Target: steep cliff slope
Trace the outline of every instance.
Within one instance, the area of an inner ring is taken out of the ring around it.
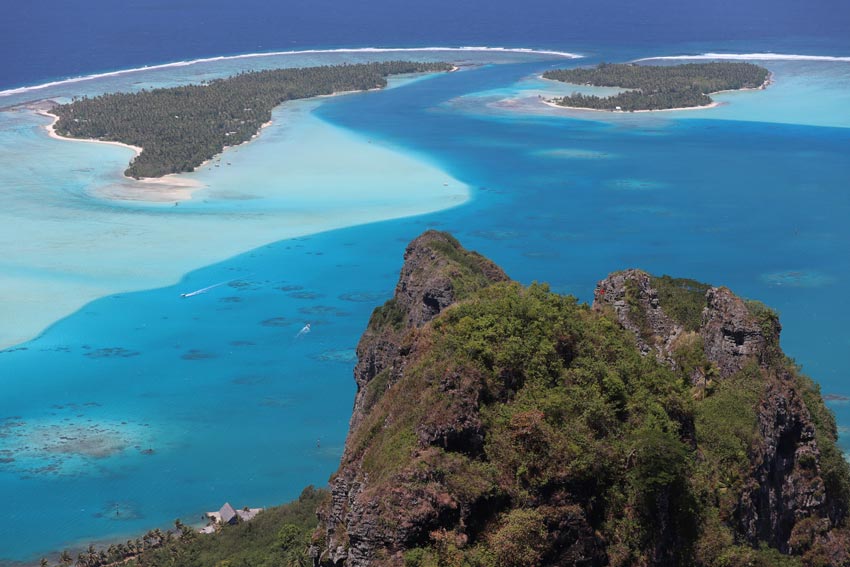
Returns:
[[[311,552],[318,566],[440,565],[521,566],[542,565],[850,565],[846,519],[850,498],[848,466],[835,446],[836,427],[815,386],[780,351],[777,315],[759,303],[745,302],[726,289],[629,270],[600,281],[592,308],[536,285],[525,287],[511,281],[492,262],[464,249],[450,235],[429,231],[410,244],[394,299],[376,310],[358,347],[357,398],[341,467],[331,480],[332,500],[322,506]]]

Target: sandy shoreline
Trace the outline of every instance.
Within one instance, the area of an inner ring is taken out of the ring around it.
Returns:
[[[123,175],[127,184],[104,187],[92,192],[95,196],[109,200],[130,201],[142,201],[155,203],[187,201],[191,199],[195,190],[205,187],[201,182],[183,177],[183,173],[168,174],[160,177],[141,178],[137,179]],[[60,135],[55,128],[60,117],[43,108],[35,108],[36,113],[51,119],[51,123],[45,126],[49,137],[63,141],[105,144],[127,148],[134,152],[133,160],[142,153],[143,148],[121,142],[86,138],[73,138]],[[220,152],[196,166],[193,172],[220,161],[225,150],[245,144],[256,139],[264,129],[273,124],[272,119],[261,125],[258,131],[247,140],[236,144],[224,146]],[[325,98],[378,90],[382,88],[371,88],[373,89],[341,91],[311,98]],[[458,67],[453,67],[450,72],[458,70]]]
[[[709,93],[709,95],[721,94],[722,93],[737,92],[746,91],[763,90],[767,89],[774,81],[774,74],[771,72],[769,72],[767,77],[763,83],[763,84],[757,87],[745,87],[738,89],[728,89],[720,91]]]
[[[183,177],[183,173],[192,172],[180,172],[157,177],[135,179],[124,175],[127,184],[105,187],[92,192],[98,197],[111,200],[144,201],[156,203],[185,201],[192,198],[194,190],[206,187],[201,182]],[[51,119],[51,123],[45,127],[49,136],[55,139],[74,142],[84,142],[105,144],[127,148],[134,152],[133,160],[142,153],[144,148],[120,142],[89,138],[85,139],[62,136],[55,130],[59,117],[43,107],[35,107],[35,113]],[[260,126],[257,132],[248,139],[238,144],[225,145],[220,152],[196,166],[193,172],[220,161],[225,150],[250,142],[257,138],[265,128],[274,122],[270,120]],[[325,98],[378,90],[383,88],[372,88],[364,90],[354,90],[334,92],[326,95],[320,95],[310,98]],[[455,72],[460,68],[453,65],[449,72]],[[137,183],[146,184],[146,188]],[[149,186],[155,186],[154,190]]]
[[[221,152],[206,160],[201,163],[194,168],[193,172],[198,171],[204,167],[210,165],[214,165],[214,163],[212,162],[221,161],[224,151],[230,148],[234,148],[248,143],[256,139],[264,129],[273,124],[273,120],[269,120],[261,125],[257,132],[250,137],[249,139],[237,144],[229,145],[224,146]],[[150,182],[155,182],[159,179],[163,179],[170,176],[180,175],[182,174],[170,174],[161,178],[145,178],[145,181]]]
[[[542,103],[554,108],[569,110],[603,112],[622,114],[672,111],[699,110],[714,108],[722,105],[724,102],[713,101],[708,105],[662,109],[626,110],[620,110],[598,109],[582,107],[574,107],[561,105],[554,102],[555,99],[542,100]],[[708,93],[709,96],[725,93],[736,92],[760,90],[764,90],[773,83],[774,74],[770,72],[762,85],[755,87],[745,87],[738,89],[730,89]],[[540,75],[540,79],[556,82],[568,85],[573,84],[546,78]],[[594,86],[592,85],[574,85],[577,86]]]
[[[206,160],[194,168],[194,171],[197,171],[204,167],[212,164],[216,161],[221,161],[221,157],[225,150],[246,144],[258,138],[264,129],[272,125],[275,121],[269,120],[261,125],[257,132],[248,139],[237,144],[229,145],[224,146],[221,152]],[[323,95],[318,95],[305,99],[295,99],[291,101],[285,101],[283,104],[287,102],[294,102],[298,100],[309,100],[323,98],[327,98],[351,94],[381,90],[381,88],[373,88],[365,90],[357,90],[341,91]],[[155,182],[159,179],[163,179],[170,176],[165,176],[162,178],[145,178],[144,182]],[[169,174],[172,175],[180,175],[178,174]]]
[[[138,201],[144,201],[156,203],[185,201],[191,199],[194,190],[204,187],[202,183],[194,180],[181,177],[177,174],[171,174],[156,178],[145,178],[137,179],[122,175],[127,183],[123,185],[115,185],[102,188],[92,192],[97,197],[111,200]],[[93,139],[74,138],[63,136],[56,132],[55,126],[60,118],[46,110],[40,109],[35,113],[52,119],[51,123],[45,126],[49,137],[62,141],[96,143],[124,147],[134,152],[133,159],[142,153],[143,148],[121,142]]]
[[[134,158],[141,154],[143,148],[120,142],[95,139],[91,138],[84,139],[82,138],[75,138],[63,136],[56,132],[55,127],[59,119],[57,115],[53,114],[46,110],[36,110],[37,114],[50,118],[52,121],[46,128],[48,135],[52,138],[67,141],[77,141],[113,145],[128,148],[134,152]]]
[[[722,105],[723,103],[715,101],[708,105],[663,109],[625,110],[617,110],[597,109],[582,107],[573,107],[560,105],[550,100],[543,100],[542,103],[548,106],[559,109],[568,110],[598,112],[617,114],[649,113],[671,111],[697,110],[701,110],[713,108]]]

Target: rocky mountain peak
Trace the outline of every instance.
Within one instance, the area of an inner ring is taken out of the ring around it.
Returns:
[[[721,378],[739,371],[751,360],[765,364],[778,350],[780,326],[777,314],[759,302],[743,300],[725,287],[715,287],[691,280],[652,276],[641,270],[631,269],[611,274],[596,285],[593,308],[597,310],[611,309],[622,326],[635,334],[639,347],[644,354],[652,352],[659,361],[675,367],[676,363],[673,354],[679,341],[688,333],[694,333],[701,338],[707,361],[714,365]]]
[[[781,353],[778,316],[762,304],[742,299],[725,288],[633,270],[612,274],[598,284],[592,308],[538,285],[520,286],[488,259],[464,249],[450,234],[428,231],[408,245],[394,297],[374,312],[357,348],[357,393],[346,446],[338,472],[331,478],[331,500],[321,507],[311,550],[316,567],[402,567],[458,564],[491,567],[564,565],[611,566],[744,565],[833,565],[850,567],[850,528],[844,526],[850,505],[850,470],[838,448],[835,423],[816,386]]]

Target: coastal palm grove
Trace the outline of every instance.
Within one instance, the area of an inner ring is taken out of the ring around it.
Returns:
[[[603,63],[593,68],[560,69],[545,72],[542,77],[572,84],[605,87],[619,87],[630,90],[606,97],[576,93],[552,100],[557,104],[568,107],[615,111],[656,110],[705,106],[713,103],[709,94],[727,90],[762,87],[769,78],[769,71],[761,66],[744,62],[712,62],[664,66]]]
[[[445,63],[423,63],[399,61],[327,66],[247,72],[202,84],[146,90],[134,93],[111,93],[89,98],[76,99],[70,103],[56,106],[50,111],[59,118],[54,128],[61,136],[119,142],[144,148],[124,173],[135,178],[158,177],[168,174],[192,171],[227,147],[250,140],[271,117],[272,110],[283,102],[348,91],[357,91],[385,87],[389,75],[448,71],[452,67]]]

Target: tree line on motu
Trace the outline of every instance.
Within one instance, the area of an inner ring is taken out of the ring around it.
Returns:
[[[720,91],[747,88],[757,88],[765,84],[769,76],[769,70],[755,64],[743,62],[712,62],[664,66],[655,66],[631,64],[613,64],[603,63],[594,68],[559,69],[545,72],[543,78],[574,84],[623,88],[631,90],[606,97],[576,93],[552,100],[557,104],[564,106],[590,109],[631,111],[640,110],[655,110],[704,106],[713,103],[709,95]]]
[[[129,177],[142,178],[191,171],[229,146],[245,142],[257,133],[262,125],[270,120],[272,109],[286,101],[342,92],[386,87],[386,76],[401,74],[448,71],[452,67],[445,63],[423,63],[403,61],[244,72],[229,78],[214,80],[207,83],[149,90],[132,93],[113,93],[76,99],[69,103],[56,106],[50,111],[59,118],[55,126],[57,133],[69,137],[120,142],[144,148],[124,173]]]

